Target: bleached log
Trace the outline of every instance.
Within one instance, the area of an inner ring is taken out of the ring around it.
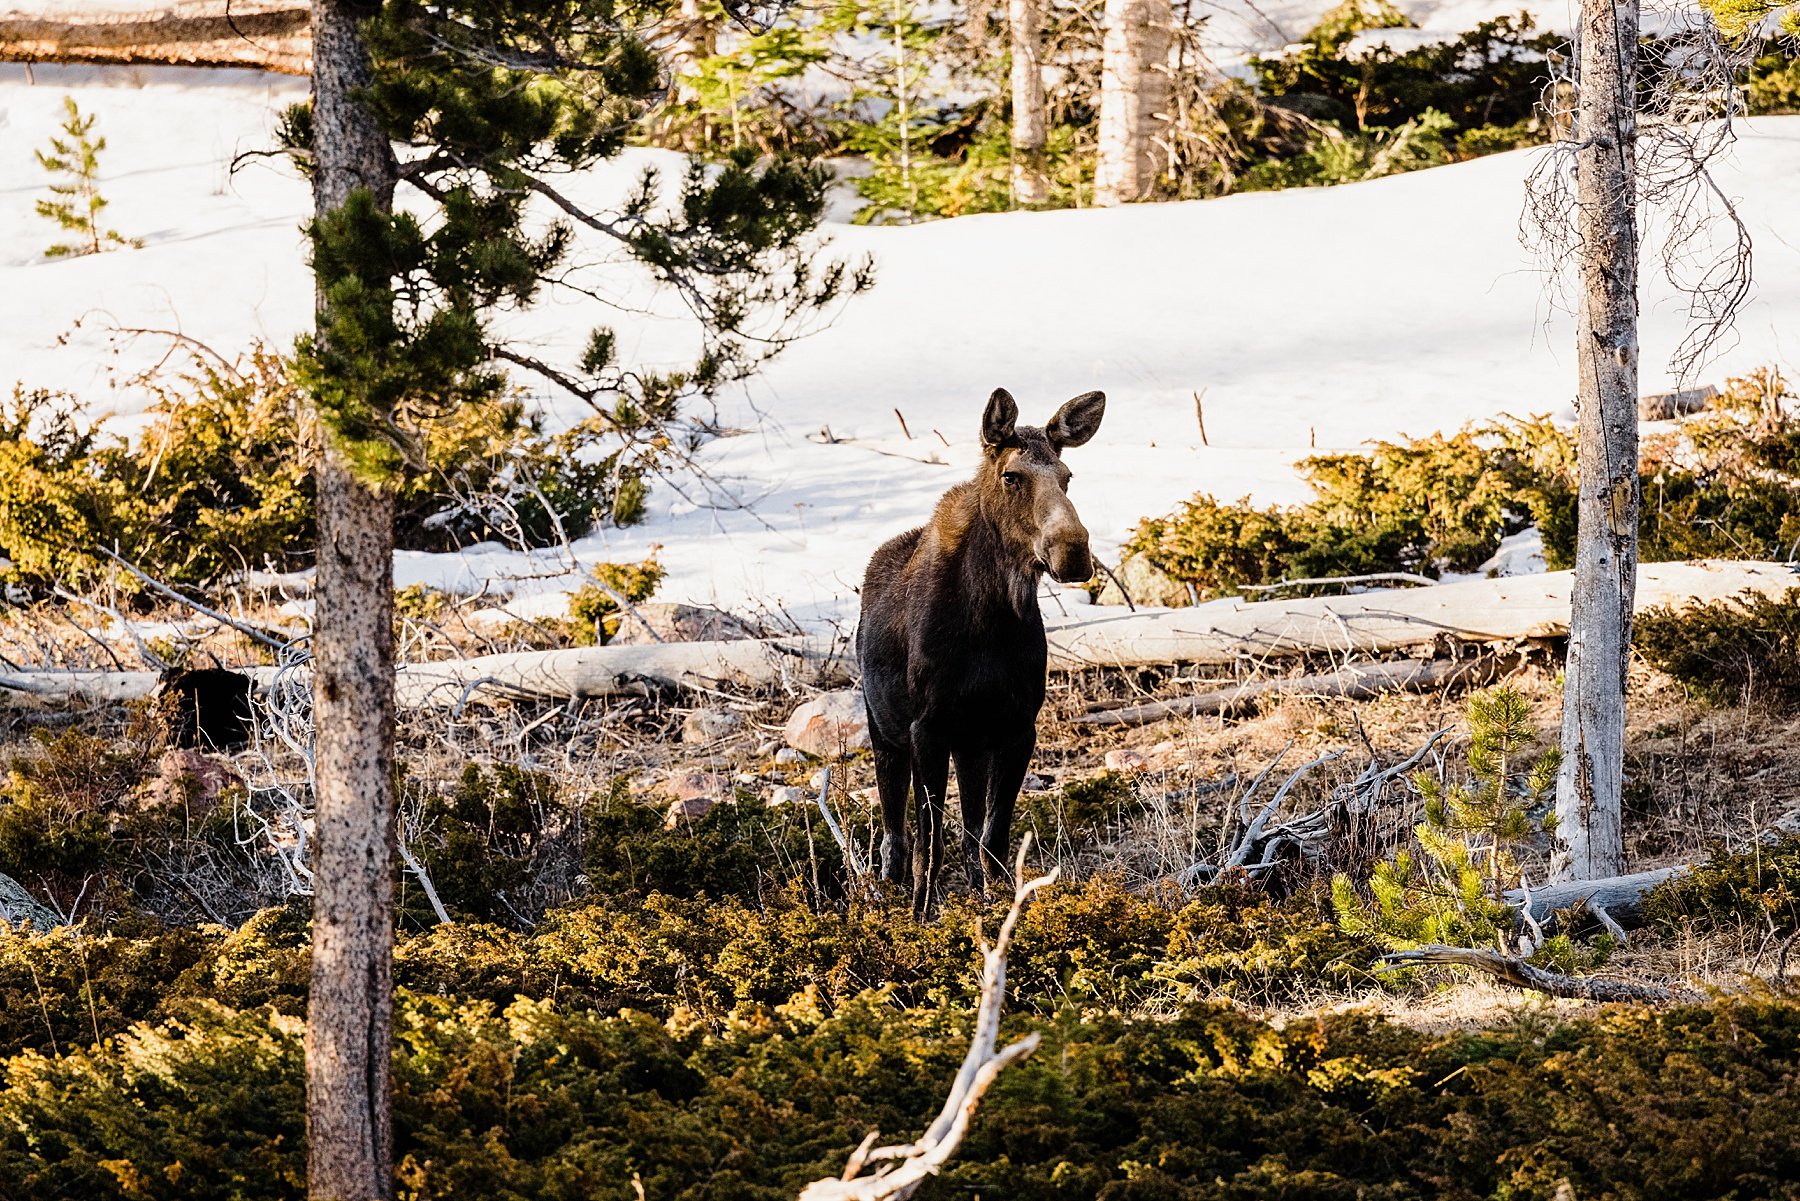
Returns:
[[[1588,880],[1558,881],[1531,888],[1528,896],[1521,890],[1512,890],[1504,896],[1508,904],[1523,912],[1528,900],[1530,915],[1547,928],[1553,928],[1547,918],[1558,911],[1584,906],[1597,906],[1606,911],[1621,928],[1633,929],[1643,923],[1642,904],[1645,897],[1658,886],[1691,871],[1691,865],[1682,864],[1618,876]]]
[[[1259,602],[1224,601],[1186,609],[1130,611],[1085,609],[1047,620],[1050,670],[1071,671],[1097,667],[1131,668],[1179,663],[1219,665],[1310,653],[1348,655],[1430,646],[1442,637],[1477,643],[1557,637],[1568,632],[1570,573],[1560,572],[1348,595]],[[797,683],[834,687],[854,679],[854,652],[841,638],[796,638],[672,643],[513,653],[402,666],[397,683],[399,704],[453,706],[475,697],[569,699],[641,692],[648,686],[766,687]],[[1746,590],[1775,598],[1800,585],[1800,572],[1791,564],[1709,560],[1643,565],[1636,594],[1638,607],[1727,599]],[[0,705],[9,697],[114,702],[152,694],[157,679],[152,673],[40,672],[0,674]]]
[[[90,10],[60,11],[53,15],[11,10],[0,0],[0,60],[34,63],[74,63],[257,67],[292,74],[306,74],[310,68],[310,8],[289,0],[184,0],[154,9],[108,9],[101,4]]]
[[[1091,609],[1072,619],[1050,623],[1049,637],[1052,668],[1130,667],[1181,662],[1216,666],[1258,657],[1314,653],[1348,655],[1429,645],[1443,636],[1471,642],[1502,642],[1563,636],[1569,628],[1571,572],[1487,579],[1420,588],[1278,601],[1221,601],[1191,608],[1091,616]],[[1796,565],[1722,560],[1648,564],[1640,568],[1636,597],[1637,612],[1651,606],[1726,599],[1746,590],[1775,598],[1800,585]]]
[[[1136,726],[1177,716],[1226,714],[1244,708],[1261,696],[1292,695],[1365,699],[1390,691],[1422,691],[1455,684],[1488,684],[1520,660],[1517,656],[1487,655],[1457,660],[1410,660],[1352,665],[1335,672],[1297,677],[1250,681],[1192,696],[1089,712],[1072,719],[1077,725]]]
[[[1537,967],[1518,957],[1504,955],[1492,949],[1430,945],[1383,955],[1384,962],[1396,967],[1430,964],[1474,967],[1505,984],[1558,997],[1606,1003],[1660,1004],[1701,1001],[1704,996],[1696,990],[1598,977],[1575,977]]]

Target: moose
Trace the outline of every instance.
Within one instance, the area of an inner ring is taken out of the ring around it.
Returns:
[[[1087,580],[1094,572],[1088,533],[1067,494],[1071,473],[1062,460],[1063,449],[1085,445],[1097,432],[1105,412],[1105,394],[1091,391],[1065,402],[1044,428],[1020,426],[1018,405],[1007,391],[997,388],[988,400],[981,424],[982,461],[975,478],[945,492],[928,523],[886,542],[872,555],[863,584],[857,645],[883,821],[882,875],[902,884],[909,847],[906,822],[909,795],[914,802],[916,839],[911,845],[912,909],[922,919],[936,907],[944,849],[944,816],[950,764],[954,760],[963,822],[963,848],[971,888],[983,894],[987,877],[1005,878],[1012,816],[1036,739],[1036,720],[1045,695],[1047,644],[1037,595],[1042,574],[1067,583]]]

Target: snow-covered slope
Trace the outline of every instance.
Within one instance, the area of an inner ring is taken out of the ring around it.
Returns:
[[[880,282],[827,329],[794,347],[744,394],[720,401],[724,424],[754,431],[713,441],[701,455],[711,480],[657,486],[647,524],[584,539],[583,560],[638,558],[656,545],[671,574],[664,595],[740,606],[783,606],[804,619],[841,612],[874,545],[924,518],[937,494],[969,471],[980,407],[992,387],[1007,386],[1036,421],[1068,396],[1098,386],[1110,395],[1109,417],[1096,442],[1070,454],[1074,497],[1106,554],[1138,519],[1200,489],[1276,502],[1301,498],[1292,462],[1309,451],[1455,426],[1496,413],[1567,412],[1574,376],[1570,321],[1547,302],[1546,280],[1516,238],[1529,151],[1357,186],[1110,210],[977,217],[905,228],[833,227],[835,252],[876,256]],[[286,169],[260,159],[228,176],[232,155],[266,146],[275,108],[301,93],[297,82],[250,74],[143,72],[136,87],[119,74],[40,70],[34,87],[13,67],[0,73],[0,234],[0,378],[75,390],[93,410],[130,415],[145,402],[129,376],[164,355],[167,341],[109,335],[106,328],[172,327],[229,354],[260,338],[283,344],[309,320],[311,294],[298,231],[308,192]],[[1747,121],[1719,180],[1740,202],[1757,247],[1757,294],[1738,322],[1737,339],[1706,377],[1773,361],[1793,369],[1800,317],[1800,117]],[[44,184],[30,157],[54,128],[65,93],[99,116],[109,221],[145,248],[64,262],[40,257],[56,230],[31,212]],[[573,351],[594,321],[614,321],[625,350],[677,362],[686,348],[682,323],[601,313],[592,302],[561,299],[512,327],[550,352]],[[1665,285],[1651,283],[1644,295],[1645,390],[1652,390],[1686,319]],[[403,556],[401,579],[525,574],[518,556],[473,552],[451,561]],[[634,155],[581,187],[602,193],[661,155]],[[1201,445],[1192,394],[1203,391],[1208,445]],[[520,590],[556,591],[571,582],[537,580]]]

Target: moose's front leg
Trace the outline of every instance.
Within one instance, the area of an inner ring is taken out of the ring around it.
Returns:
[[[938,898],[939,875],[942,867],[944,814],[949,772],[949,742],[928,724],[926,719],[920,717],[911,726],[914,792],[917,827],[913,848],[913,906],[915,917],[922,920],[935,912]]]

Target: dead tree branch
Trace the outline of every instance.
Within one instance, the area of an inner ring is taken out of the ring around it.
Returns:
[[[1058,868],[1036,879],[1024,880],[1025,859],[1031,842],[1029,833],[1022,842],[1015,865],[1015,879],[1021,880],[993,947],[981,940],[984,964],[979,1006],[970,1047],[939,1115],[918,1142],[876,1148],[877,1132],[872,1131],[852,1155],[841,1179],[816,1181],[802,1190],[799,1201],[903,1201],[955,1155],[982,1098],[1003,1068],[1034,1051],[1040,1041],[1036,1032],[997,1050],[1000,1018],[1005,989],[1006,956],[1020,916],[1031,895],[1056,881]],[[884,1164],[873,1176],[859,1177],[860,1171],[871,1162]]]
[[[1427,964],[1465,966],[1477,969],[1510,986],[1537,991],[1553,996],[1595,1002],[1622,1002],[1642,1004],[1663,1004],[1701,1001],[1705,996],[1696,990],[1591,977],[1574,977],[1537,967],[1519,958],[1505,955],[1491,949],[1429,945],[1383,955],[1383,962],[1397,968]]]

